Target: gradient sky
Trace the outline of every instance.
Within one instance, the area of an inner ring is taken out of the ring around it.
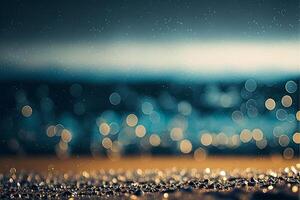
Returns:
[[[213,66],[219,65],[215,70],[223,72],[228,66],[233,65],[234,71],[239,71],[238,64],[252,71],[262,66],[267,67],[275,65],[287,65],[287,70],[297,71],[298,66],[299,41],[300,9],[298,0],[214,0],[174,1],[167,0],[155,1],[61,1],[24,1],[8,0],[1,1],[0,12],[0,43],[0,63],[7,65],[26,66],[43,66],[56,65],[62,68],[77,64],[102,73],[108,71],[112,65],[117,71],[133,71],[137,69],[145,69],[150,66],[161,68],[167,72],[181,65],[199,73],[208,71],[202,67],[209,64]],[[197,54],[204,54],[206,48],[211,48],[211,59],[197,59]],[[222,43],[230,55],[223,56]],[[240,63],[232,56],[236,51],[239,55]],[[224,60],[224,66],[211,62],[219,59],[220,63]],[[170,48],[181,50],[174,53],[169,51]],[[169,62],[158,62],[163,59]],[[185,62],[191,58],[193,62]],[[122,58],[116,54],[123,54]],[[250,61],[251,54],[254,61]],[[283,70],[283,67],[274,69]],[[260,53],[270,52],[265,55]],[[271,62],[271,57],[276,58]],[[279,60],[280,54],[283,59]]]
[[[299,34],[300,13],[298,0],[208,0],[178,1],[162,0],[142,1],[138,0],[98,1],[36,1],[28,0],[24,1],[9,0],[5,1],[1,1],[1,40],[14,40],[39,39],[43,40],[52,39],[78,39],[91,40],[89,39],[128,38],[133,39],[137,38],[148,39],[167,38],[171,37],[178,38],[185,38],[189,37],[196,38],[201,37],[224,38],[254,39],[287,38],[297,38]]]

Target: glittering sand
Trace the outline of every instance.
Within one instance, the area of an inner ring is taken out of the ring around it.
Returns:
[[[188,157],[132,157],[114,161],[106,159],[84,157],[61,160],[46,157],[42,158],[0,158],[0,184],[1,198],[20,198],[37,199],[42,198],[71,199],[101,198],[108,199],[194,199],[202,198],[207,199],[298,199],[300,182],[299,176],[300,160],[283,160],[278,157],[267,158],[249,157],[211,157],[201,161],[196,161]]]

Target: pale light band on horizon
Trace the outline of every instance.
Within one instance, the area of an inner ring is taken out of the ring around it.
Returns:
[[[193,73],[218,73],[229,72],[244,73],[265,71],[272,70],[300,73],[300,41],[290,42],[239,42],[231,41],[223,42],[161,42],[140,42],[105,42],[65,44],[50,44],[52,45],[38,44],[24,45],[12,47],[8,45],[0,47],[0,61],[10,63],[24,68],[33,69],[37,69],[46,68],[50,66],[67,67],[76,70],[76,69],[87,68],[96,72],[116,71],[116,73],[121,72],[132,72],[139,71],[149,73],[180,71],[181,70]]]

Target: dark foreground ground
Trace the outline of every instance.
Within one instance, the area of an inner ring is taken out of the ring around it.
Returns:
[[[269,158],[225,157],[208,158],[202,161],[195,161],[187,157],[155,158],[149,157],[145,158],[129,158],[116,161],[110,161],[106,159],[80,158],[72,158],[65,160],[58,160],[54,158],[0,158],[0,199],[7,199],[203,199],[207,200],[232,199],[250,200],[265,199],[299,199],[300,175],[300,160],[282,160],[278,157]]]

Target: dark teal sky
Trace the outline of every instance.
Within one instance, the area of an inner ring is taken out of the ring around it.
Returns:
[[[245,40],[252,39],[257,40],[264,39],[295,39],[299,38],[299,26],[300,22],[299,11],[299,0],[213,0],[173,1],[168,0],[154,1],[139,0],[133,1],[129,0],[109,1],[35,1],[29,0],[23,1],[8,0],[1,1],[0,12],[1,41],[54,40],[95,40],[118,39],[161,39],[166,40],[171,39],[201,39],[205,38],[220,39],[232,38]]]
[[[124,77],[133,78],[137,76],[162,77],[183,77],[189,79],[195,77],[228,77],[244,75],[264,75],[271,72],[275,76],[291,75],[299,74],[299,34],[300,16],[299,0],[157,0],[117,0],[103,1],[87,0],[83,1],[25,0],[3,0],[0,4],[0,78],[14,79],[16,77],[44,77],[50,75],[56,77],[58,73],[62,79],[80,77],[100,79],[104,77]]]

